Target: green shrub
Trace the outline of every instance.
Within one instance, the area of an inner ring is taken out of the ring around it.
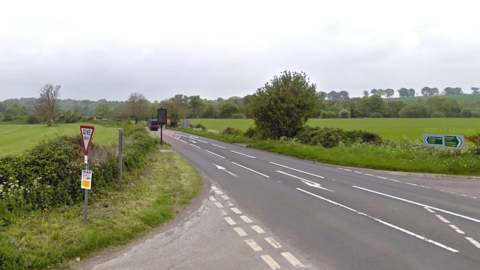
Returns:
[[[253,138],[251,139],[259,137],[259,134],[255,128],[250,127],[250,128],[247,129],[243,135],[243,136],[249,138]]]
[[[344,131],[343,129],[335,128],[315,127],[305,126],[304,129],[299,132],[296,137],[302,143],[310,145],[320,145],[326,148],[331,148],[337,146],[341,143],[351,144],[357,142],[378,144],[382,142],[382,140],[380,136],[374,133],[359,130],[351,131]]]
[[[235,135],[237,136],[241,136],[245,133],[242,130],[229,127],[227,127],[222,133],[222,134]]]
[[[432,113],[430,117],[433,118],[445,118],[445,114],[441,112],[436,111]]]
[[[244,114],[238,113],[233,113],[230,118],[235,119],[246,119],[246,116]]]
[[[472,117],[472,111],[470,109],[466,108],[464,109],[460,112],[460,116],[463,118],[468,118]]]
[[[383,115],[382,114],[378,112],[375,112],[371,114],[370,117],[373,118],[383,118]]]
[[[14,120],[14,116],[11,114],[4,114],[2,121],[5,122],[10,122]]]
[[[341,118],[350,118],[350,112],[344,109],[343,109],[338,113],[338,117]]]
[[[194,128],[195,128],[203,130],[206,130],[206,127],[201,124],[197,124],[192,126]]]
[[[472,113],[472,117],[476,118],[480,118],[480,111],[473,111]]]
[[[37,115],[33,113],[29,113],[27,116],[27,123],[30,124],[35,124],[40,123],[40,120]]]

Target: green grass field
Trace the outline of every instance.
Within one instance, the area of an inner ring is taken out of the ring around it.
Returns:
[[[51,139],[59,136],[80,134],[80,127],[81,123],[75,123],[73,124],[62,124],[49,127],[44,124],[40,125],[0,125],[0,156],[13,155],[21,154],[26,150],[34,146],[44,139]],[[106,127],[101,125],[97,125],[89,123],[82,124],[96,127],[95,128],[94,135],[92,139],[94,143],[98,143],[103,144],[118,141],[118,127]]]
[[[424,118],[420,119],[400,118],[392,118],[374,119],[370,118],[360,119],[356,118],[354,119],[310,119],[307,125],[314,126],[320,126],[341,128],[347,130],[365,130],[379,134],[384,139],[399,140],[405,136],[412,141],[419,139],[421,140],[424,133],[441,134],[468,135],[472,135],[480,133],[480,119],[472,118]],[[212,129],[222,131],[228,127],[238,128],[245,131],[253,124],[253,120],[249,119],[190,119],[190,124],[202,124],[208,129]]]

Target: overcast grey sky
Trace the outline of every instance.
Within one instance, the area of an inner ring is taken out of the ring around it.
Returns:
[[[383,1],[227,1],[100,1],[12,1],[0,0],[0,100],[24,97],[38,97],[40,87],[47,83],[62,86],[60,93],[62,99],[126,100],[131,92],[142,92],[150,101],[163,100],[176,94],[197,95],[207,99],[226,98],[251,94],[283,70],[304,71],[321,92],[348,90],[352,96],[361,96],[363,91],[375,88],[414,88],[418,91],[425,86],[443,88],[460,86],[467,94],[472,86],[480,87],[480,1],[425,1],[421,0]]]

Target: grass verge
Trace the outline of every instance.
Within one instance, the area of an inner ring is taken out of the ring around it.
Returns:
[[[202,188],[203,182],[199,173],[185,160],[175,152],[161,153],[156,149],[150,156],[149,164],[134,174],[124,175],[123,191],[113,192],[107,197],[94,201],[89,201],[87,226],[83,225],[83,203],[68,207],[62,207],[48,211],[39,211],[21,214],[17,213],[12,217],[14,219],[9,226],[1,228],[0,235],[0,269],[68,269],[76,266],[75,258],[85,258],[107,247],[122,245],[133,239],[146,234],[162,224],[173,219],[178,213],[196,197]],[[167,144],[159,148],[171,149]]]
[[[207,137],[230,143],[247,143],[249,147],[308,160],[337,165],[376,169],[398,171],[427,173],[480,176],[480,157],[474,154],[472,150],[465,150],[459,151],[459,156],[455,157],[452,151],[444,149],[437,149],[435,154],[432,154],[432,150],[419,145],[415,146],[408,141],[404,141],[399,143],[386,143],[381,145],[355,144],[347,146],[345,145],[328,149],[320,146],[311,146],[299,143],[291,140],[277,141],[253,140],[239,136],[217,134],[205,131],[189,129],[177,129],[177,130]]]

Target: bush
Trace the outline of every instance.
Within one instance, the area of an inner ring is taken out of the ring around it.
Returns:
[[[445,114],[441,112],[436,111],[432,113],[430,117],[433,118],[445,118]]]
[[[201,124],[197,124],[190,127],[195,128],[203,130],[206,130],[206,127]]]
[[[14,116],[11,114],[5,114],[3,117],[2,121],[5,122],[10,122],[14,120]]]
[[[40,120],[36,114],[30,113],[27,116],[27,123],[30,124],[35,124],[40,123]]]
[[[399,113],[399,116],[403,118],[422,118],[427,117],[427,111],[425,106],[421,104],[415,103],[411,103],[401,109]]]
[[[255,128],[248,128],[246,132],[245,132],[243,136],[249,138],[258,138],[260,134],[259,134]]]
[[[472,117],[472,111],[470,109],[466,108],[464,109],[460,112],[460,116],[463,118],[468,118]]]
[[[221,133],[223,134],[232,135],[241,136],[245,133],[242,130],[229,127],[228,127]]]
[[[478,111],[473,111],[472,113],[472,117],[476,118],[480,118],[480,112]]]
[[[81,172],[85,167],[83,160],[83,149],[81,135],[73,136],[62,136],[39,144],[21,156],[9,156],[0,159],[0,201],[4,205],[2,207],[12,211],[16,209],[28,210],[47,209],[63,205],[71,205],[83,199],[83,191],[79,186],[79,180]],[[106,192],[117,184],[118,174],[118,161],[115,148],[105,148],[92,143],[90,147],[90,170],[94,172],[93,187],[90,194],[92,200],[100,196],[104,196]],[[133,125],[124,129],[125,141],[123,156],[124,168],[130,170],[146,163],[146,156],[155,144],[155,139],[151,137],[145,128]]]
[[[338,113],[338,117],[341,118],[350,118],[350,112],[344,109],[342,110]]]
[[[326,148],[331,148],[337,146],[341,143],[351,144],[357,142],[378,144],[382,142],[382,140],[380,136],[374,133],[363,131],[358,130],[352,131],[345,131],[341,129],[337,128],[333,128],[317,127],[313,128],[306,125],[303,130],[298,133],[296,137],[302,143],[310,145],[321,145]]]
[[[373,118],[383,118],[383,115],[382,114],[378,112],[375,112],[371,114],[370,117]]]
[[[238,113],[233,113],[230,118],[235,119],[246,119],[246,116],[244,114]]]

